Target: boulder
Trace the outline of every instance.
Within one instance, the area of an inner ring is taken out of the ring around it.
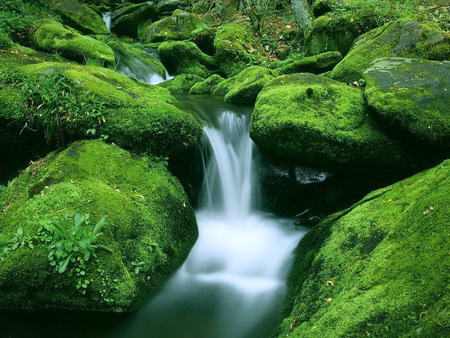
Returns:
[[[275,62],[270,65],[270,68],[276,69],[279,74],[285,74],[305,72],[317,74],[323,73],[332,70],[335,65],[342,59],[342,54],[336,51],[331,51],[320,54],[312,56],[299,59],[288,59],[283,61]]]
[[[249,25],[234,23],[230,23],[221,26],[217,31],[214,44],[219,67],[222,73],[228,77],[236,75],[251,64],[259,64],[266,60],[266,57],[261,43],[255,37]]]
[[[450,40],[442,30],[436,24],[425,22],[403,21],[390,22],[381,27],[366,33],[356,40],[352,48],[348,54],[332,71],[331,76],[333,79],[344,82],[348,82],[359,81],[362,77],[363,72],[368,68],[371,62],[378,58],[395,56],[402,57],[421,58],[435,60],[445,60],[450,59]]]
[[[192,86],[189,92],[191,94],[212,94],[218,84],[219,84],[226,79],[223,78],[218,74],[214,74],[200,82],[197,83]]]
[[[101,141],[80,141],[61,152],[52,154],[33,164],[9,185],[0,196],[3,207],[0,222],[0,308],[4,310],[50,310],[105,311],[116,312],[131,311],[148,299],[183,262],[196,240],[198,232],[194,213],[180,183],[169,172],[164,163],[147,157],[139,157],[112,145],[108,145]],[[107,221],[100,230],[93,228],[104,216]],[[62,231],[57,232],[50,227],[55,220]],[[79,216],[87,214],[90,219],[82,220]]]
[[[245,69],[237,75],[227,79],[217,85],[212,94],[224,96],[225,102],[244,104],[254,104],[257,96],[264,86],[267,83],[273,79],[278,75],[275,71],[259,66],[253,66]]]
[[[60,16],[64,24],[65,24],[76,29],[84,34],[108,34],[109,32],[101,16],[95,11],[87,5],[75,0],[50,0],[51,9],[53,10]]]
[[[295,257],[288,283],[288,293],[285,308],[285,318],[274,336],[285,337],[358,337],[363,336],[384,337],[446,337],[450,331],[449,291],[446,287],[450,265],[448,250],[450,244],[448,234],[450,207],[450,160],[439,165],[393,185],[374,191],[348,209],[330,216],[312,229],[301,241],[295,252]]]
[[[188,5],[187,1],[183,0],[159,0],[157,6],[158,13],[163,13],[172,12],[178,9],[180,9]]]
[[[138,27],[145,25],[146,22],[150,22],[157,17],[157,12],[156,5],[152,2],[146,2],[141,4],[131,4],[121,8],[113,13],[111,21],[111,32],[112,32],[120,36],[125,35],[134,38],[138,38]]]
[[[378,114],[393,125],[401,127],[419,139],[433,145],[443,145],[448,146],[450,141],[450,77],[445,75],[450,73],[450,62],[443,62],[402,58],[382,58],[374,61],[363,75],[367,86],[365,91],[369,106]]]
[[[57,53],[70,60],[76,61],[81,63],[91,61],[107,66],[112,66],[115,62],[114,53],[110,47],[104,43],[91,37],[82,35],[75,30],[60,23],[52,20],[46,20],[39,24],[37,29],[33,37],[33,43],[36,48],[43,51]]]
[[[267,83],[258,96],[252,117],[250,133],[252,138],[261,149],[267,153],[299,163],[322,165],[325,169],[345,166],[366,166],[381,167],[404,164],[407,160],[402,148],[395,142],[382,133],[375,122],[367,113],[363,92],[357,89],[327,78],[306,73],[281,76]]]
[[[188,93],[193,85],[204,80],[203,78],[193,74],[183,74],[174,77],[174,78],[164,82],[157,85],[167,89],[173,94]]]
[[[194,42],[203,52],[209,55],[214,55],[215,53],[214,41],[217,29],[212,27],[207,26],[203,26],[191,32],[190,40]]]
[[[152,23],[143,25],[139,30],[139,38],[146,42],[158,42],[172,40],[185,40],[190,38],[192,32],[209,26],[208,24],[193,14],[182,11],[175,11],[173,15]]]
[[[170,74],[176,75],[181,74],[194,74],[203,78],[205,78],[211,75],[211,70],[215,69],[216,65],[215,58],[205,54],[199,49],[195,43],[188,41],[170,41],[159,44],[158,53],[162,62]]]

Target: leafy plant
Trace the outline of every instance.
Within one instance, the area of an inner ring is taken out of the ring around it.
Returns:
[[[145,261],[137,261],[135,262],[131,262],[131,265],[134,266],[134,271],[136,275],[138,275],[145,264]]]
[[[51,239],[50,250],[48,257],[52,266],[60,273],[65,272],[71,262],[78,265],[79,271],[75,271],[83,276],[85,272],[86,263],[92,256],[96,256],[96,249],[103,249],[112,252],[112,248],[98,243],[100,238],[105,234],[100,230],[107,224],[105,217],[101,218],[94,226],[90,226],[89,215],[82,215],[77,213],[72,221],[66,213],[60,220],[54,220],[47,226],[47,230],[51,233]]]
[[[6,255],[17,249],[21,247],[28,247],[31,249],[35,248],[33,243],[39,236],[31,236],[24,233],[23,229],[19,227],[16,232],[16,233],[11,236],[8,236],[4,234],[0,234],[0,261],[2,261]]]

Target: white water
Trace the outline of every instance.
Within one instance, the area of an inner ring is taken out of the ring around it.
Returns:
[[[247,338],[268,337],[279,319],[286,290],[286,281],[293,250],[307,230],[293,227],[291,220],[285,220],[255,210],[259,184],[254,176],[254,146],[249,136],[249,117],[230,111],[224,111],[209,119],[204,129],[206,150],[202,153],[205,173],[197,219],[200,233],[198,240],[184,264],[155,299],[140,314],[133,326],[131,337],[192,338]]]
[[[104,12],[106,13],[102,13],[103,21],[104,21],[106,26],[109,31],[111,30],[111,22],[113,14],[112,12]]]
[[[173,77],[168,74],[167,70],[165,70],[165,75],[164,77],[157,73],[155,69],[150,66],[150,65],[139,58],[135,57],[131,55],[121,55],[117,57],[117,62],[118,60],[116,71],[121,74],[126,75],[138,81],[156,85],[157,84],[173,78]]]

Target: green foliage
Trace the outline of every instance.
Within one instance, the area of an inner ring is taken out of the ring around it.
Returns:
[[[86,267],[86,263],[93,255],[95,258],[95,251],[98,249],[104,249],[113,252],[110,247],[98,244],[99,238],[105,234],[100,230],[107,224],[105,217],[101,218],[93,227],[90,224],[89,214],[83,215],[77,213],[74,217],[73,223],[66,214],[59,220],[54,220],[46,228],[51,234],[51,239],[50,250],[48,257],[51,265],[54,266],[59,273],[65,272],[71,262],[78,265],[84,271]],[[84,275],[80,269],[80,275]]]
[[[33,241],[37,239],[37,236],[32,236],[26,235],[21,227],[19,227],[16,232],[12,236],[8,236],[0,232],[0,263],[4,257],[13,251],[17,249],[26,246],[33,250],[34,246]]]
[[[3,49],[7,49],[11,47],[12,45],[11,39],[10,39],[8,34],[6,33],[1,29],[0,30],[0,50]]]
[[[94,134],[97,127],[105,122],[104,111],[104,103],[91,94],[87,91],[76,90],[70,80],[63,74],[52,70],[36,75],[25,74],[15,67],[11,67],[4,75],[1,81],[2,85],[8,85],[21,90],[23,94],[23,98],[22,105],[17,106],[18,111],[12,113],[24,117],[25,123],[24,128],[28,128],[35,129],[41,127],[45,129],[46,140],[51,141],[55,136],[58,146],[64,145],[64,135],[68,129],[75,128],[79,128],[80,124],[84,126],[84,130],[77,130],[78,133],[85,133]]]

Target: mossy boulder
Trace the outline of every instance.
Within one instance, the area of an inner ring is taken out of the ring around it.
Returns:
[[[220,26],[217,32],[214,43],[219,67],[222,73],[228,77],[236,75],[252,64],[259,64],[266,60],[264,50],[260,41],[255,37],[249,25],[236,23],[230,23]]]
[[[258,96],[252,117],[250,133],[252,138],[265,152],[299,163],[309,163],[330,168],[344,165],[353,166],[365,165],[380,166],[390,166],[404,163],[405,157],[400,146],[381,132],[373,119],[367,115],[363,92],[357,89],[327,78],[307,73],[280,76],[266,84]]]
[[[43,51],[57,53],[68,59],[82,63],[89,59],[95,60],[100,63],[106,66],[114,65],[115,60],[114,53],[108,45],[91,37],[82,35],[75,30],[60,23],[52,20],[46,20],[39,24],[37,29],[33,37],[33,43],[36,48]]]
[[[295,59],[288,59],[283,61],[275,62],[270,65],[270,68],[277,69],[278,74],[285,74],[306,72],[311,73],[318,74],[326,72],[332,70],[335,65],[343,58],[340,52],[335,51],[331,51],[320,54],[314,56],[306,57],[297,60]]]
[[[199,49],[195,43],[188,41],[168,41],[159,45],[158,49],[158,53],[162,61],[169,73],[174,75],[183,74],[193,74],[205,78],[211,75],[212,71],[216,66],[216,62],[215,58],[204,53]]]
[[[199,18],[194,14],[182,11],[175,11],[172,16],[160,20],[150,24],[146,24],[141,28],[139,30],[139,38],[146,42],[158,42],[172,40],[185,40],[190,39],[191,33],[201,28],[209,27],[207,23]]]
[[[224,96],[224,101],[229,103],[252,104],[256,101],[256,97],[263,88],[265,84],[274,79],[278,75],[276,71],[260,66],[253,66],[245,69],[237,75],[227,79],[217,85],[212,94]]]
[[[32,165],[8,186],[0,197],[2,208],[2,216],[0,220],[0,234],[7,239],[18,235],[27,243],[0,255],[0,308],[4,310],[29,310],[48,309],[90,311],[131,311],[149,297],[183,262],[198,237],[195,216],[181,185],[170,173],[163,162],[157,162],[146,157],[138,157],[115,146],[105,144],[101,141],[82,141],[73,144],[67,149],[59,153],[52,154]],[[69,262],[66,272],[60,273],[51,265],[48,257],[50,250],[51,241],[33,238],[53,220],[59,220],[66,214],[71,222],[76,213],[89,214],[93,225],[105,215],[108,223],[103,228],[99,243],[109,247],[110,251],[98,247],[86,263],[84,269],[79,269],[79,263]],[[77,287],[80,280],[86,287]]]
[[[215,53],[214,41],[217,30],[216,28],[207,26],[203,26],[198,29],[194,30],[191,34],[190,39],[192,41],[205,53],[209,55],[214,55]]]
[[[55,11],[61,18],[64,24],[74,28],[85,34],[108,34],[109,32],[102,18],[98,13],[88,6],[76,0],[50,0],[51,9]]]
[[[333,70],[331,74],[331,78],[344,82],[348,82],[359,81],[362,77],[363,72],[368,68],[371,62],[378,58],[385,57],[406,57],[436,60],[445,60],[450,59],[450,40],[440,28],[436,24],[424,22],[404,21],[396,21],[385,24],[383,27],[378,28],[363,35],[356,40],[352,48],[348,54]]]
[[[217,74],[215,74],[200,82],[195,83],[191,88],[189,92],[191,94],[212,94],[215,89],[217,86],[219,84],[225,80],[224,78]]]
[[[150,22],[156,19],[157,15],[157,10],[156,5],[152,2],[145,2],[141,4],[130,4],[123,7],[114,12],[111,21],[111,31],[116,34],[120,36],[128,36],[134,38],[138,38],[138,27],[145,25],[146,22]]]
[[[439,165],[393,185],[373,192],[348,209],[329,217],[312,229],[301,241],[296,250],[291,274],[289,278],[285,317],[277,333],[279,337],[361,337],[365,336],[382,337],[447,337],[450,332],[449,291],[447,284],[450,267],[448,225],[450,221],[450,160]]]
[[[377,113],[396,126],[400,126],[418,138],[430,144],[437,145],[449,145],[450,139],[450,77],[445,75],[450,73],[450,62],[445,62],[400,58],[384,58],[375,60],[363,75],[367,85],[366,92],[368,104]]]
[[[102,122],[95,127],[96,131],[95,135],[108,135],[108,139],[125,148],[156,155],[170,156],[177,153],[182,152],[196,145],[202,134],[201,124],[191,114],[183,112],[173,105],[176,101],[167,89],[136,81],[109,69],[65,63],[48,62],[23,66],[21,69],[25,74],[37,76],[39,74],[62,74],[72,85],[71,93],[77,97],[80,105],[85,106],[90,109],[92,102],[101,103]],[[88,124],[90,120],[78,118],[65,126],[64,132],[69,139],[87,138],[86,131],[94,127]],[[47,119],[38,123],[45,131]]]
[[[157,6],[158,13],[163,13],[172,12],[178,9],[180,9],[188,5],[186,0],[182,0],[159,0]]]
[[[204,80],[203,78],[193,74],[184,74],[173,77],[175,78],[161,83],[157,85],[159,86],[168,89],[172,94],[189,93],[193,85]]]

